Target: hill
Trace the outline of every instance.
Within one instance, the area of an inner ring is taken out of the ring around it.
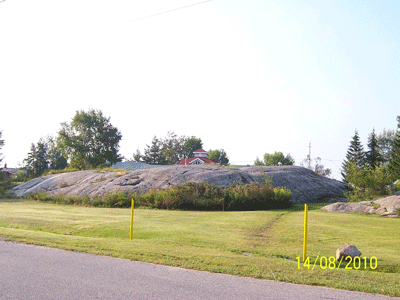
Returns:
[[[34,179],[15,187],[13,193],[19,197],[36,191],[63,194],[67,196],[73,196],[86,194],[92,197],[119,190],[126,191],[130,190],[139,193],[145,193],[151,189],[160,189],[167,188],[171,185],[190,181],[199,182],[204,181],[217,186],[229,186],[232,182],[237,181],[248,183],[261,180],[262,176],[271,176],[275,187],[286,187],[292,191],[293,203],[317,202],[325,198],[342,195],[347,189],[346,184],[338,181],[320,176],[312,171],[304,168],[295,166],[230,168],[210,165],[190,166],[180,166],[175,165],[155,168],[121,172],[112,172],[89,170],[49,175]]]

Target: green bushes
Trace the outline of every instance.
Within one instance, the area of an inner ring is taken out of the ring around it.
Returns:
[[[40,201],[45,202],[68,205],[81,205],[85,206],[106,207],[130,207],[131,203],[131,199],[134,197],[134,193],[126,193],[122,191],[118,191],[93,198],[91,198],[87,195],[79,196],[67,196],[60,194],[51,194],[40,192],[31,193],[25,197],[32,199]]]
[[[351,190],[345,194],[349,201],[353,202],[360,201],[371,200],[377,197],[384,196],[389,194],[394,191],[389,187],[391,180],[391,176],[387,168],[382,166],[373,168],[368,166],[360,167],[353,163],[348,163],[345,168],[347,174],[346,179],[350,186]]]
[[[145,194],[137,194],[129,192],[118,191],[93,198],[86,195],[79,197],[75,196],[71,197],[55,194],[49,194],[41,192],[31,193],[28,197],[36,200],[61,204],[83,205],[101,207],[130,207],[132,199],[135,199],[135,206],[144,206],[152,208],[165,209],[200,210],[210,211],[239,210],[261,210],[285,208],[291,206],[291,191],[284,188],[274,188],[271,181],[265,180],[263,183],[253,182],[249,184],[244,184],[235,182],[228,187],[217,187],[206,182],[194,183],[196,182],[189,182],[173,185],[169,189],[155,190],[151,190]]]
[[[186,183],[172,186],[168,189],[160,190],[154,190],[142,195],[136,195],[135,198],[139,205],[155,208],[166,209],[205,210],[262,210],[280,208],[285,208],[291,206],[291,191],[284,188],[274,188],[270,182],[262,182],[264,183],[253,182],[249,184],[244,184],[235,182],[228,187],[222,188],[211,185],[206,182],[194,183],[196,182],[186,182]]]

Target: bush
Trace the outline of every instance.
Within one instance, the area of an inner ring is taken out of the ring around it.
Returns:
[[[289,207],[291,204],[291,192],[284,188],[280,188],[274,189],[271,183],[266,181],[261,183],[253,182],[249,184],[244,184],[235,182],[226,188],[219,188],[206,182],[194,183],[196,182],[188,182],[171,186],[169,189],[159,190],[152,190],[145,194],[141,195],[136,195],[135,198],[138,204],[152,208],[167,209],[202,210],[260,210]]]
[[[350,163],[346,168],[347,175],[346,179],[350,186],[351,190],[345,194],[349,201],[358,201],[371,200],[378,196],[388,195],[391,192],[387,185],[390,183],[391,177],[388,171],[383,167],[378,167],[372,168],[368,166],[360,167],[353,163]]]
[[[131,199],[135,199],[135,206],[144,206],[152,208],[163,209],[204,210],[208,211],[223,210],[261,210],[285,208],[291,206],[291,191],[284,188],[273,188],[272,181],[265,179],[262,183],[255,182],[244,184],[235,182],[228,187],[224,188],[217,187],[213,184],[209,184],[206,182],[186,182],[182,184],[172,185],[170,188],[161,190],[150,190],[148,193],[139,195],[134,193],[119,191],[92,198],[86,195],[79,197],[75,196],[69,197],[62,195],[39,192],[31,193],[27,197],[39,201],[75,205],[87,205],[99,207],[131,207]]]

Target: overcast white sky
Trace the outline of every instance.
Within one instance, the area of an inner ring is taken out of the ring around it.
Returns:
[[[334,178],[341,179],[339,170],[356,127],[364,143],[373,128],[379,133],[385,128],[396,129],[396,116],[400,115],[400,1],[299,0],[241,1],[216,0],[175,10],[202,1],[174,0],[169,1],[83,0],[56,1],[52,0],[7,0],[0,3],[0,125],[6,144],[1,151],[8,166],[13,168],[26,157],[30,144],[49,134],[57,134],[61,122],[70,121],[77,110],[100,109],[122,133],[121,154],[130,159],[138,147],[141,151],[155,136],[164,137],[170,129],[177,134],[200,137],[206,150],[224,148],[233,164],[251,164],[265,153],[280,151],[292,154],[298,166],[308,153],[308,143],[312,144],[312,158],[321,157],[325,165],[333,169]]]

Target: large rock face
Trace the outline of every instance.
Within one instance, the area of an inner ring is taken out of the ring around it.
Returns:
[[[346,189],[346,185],[338,181],[322,177],[307,169],[294,166],[266,167],[247,167],[234,169],[225,167],[205,165],[193,166],[173,166],[135,170],[124,173],[120,172],[108,172],[88,170],[44,176],[27,182],[14,188],[14,194],[21,196],[37,191],[62,194],[70,196],[87,194],[92,197],[119,190],[145,193],[151,189],[166,188],[173,184],[189,181],[199,182],[204,181],[217,186],[229,186],[232,182],[237,181],[248,183],[261,180],[262,176],[271,176],[276,187],[286,187],[292,191],[293,203],[315,202],[324,198],[343,194]]]
[[[342,182],[321,176],[310,170],[305,168],[294,166],[281,166],[277,167],[249,167],[240,169],[254,176],[271,176],[275,187],[285,187],[291,190],[294,203],[302,203],[315,202],[334,196],[342,195],[348,188],[346,184]]]

